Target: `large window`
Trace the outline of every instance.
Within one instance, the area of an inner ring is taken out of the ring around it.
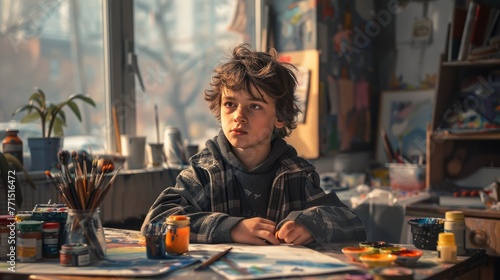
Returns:
[[[83,117],[81,124],[70,110],[66,109],[67,125],[64,130],[64,136],[93,135],[100,137],[106,133],[104,121],[105,99],[104,90],[103,55],[102,0],[76,0],[68,1],[46,0],[42,1],[24,0],[0,0],[0,92],[1,96],[0,109],[0,122],[4,124],[12,120],[19,120],[24,114],[10,117],[16,107],[26,104],[35,87],[42,89],[46,94],[48,100],[56,104],[75,92],[88,94],[97,102],[95,108],[78,101]],[[69,136],[66,145],[71,145]]]
[[[156,142],[154,106],[158,106],[160,125],[160,142],[163,135],[163,129],[167,126],[174,126],[180,129],[184,140],[203,145],[205,140],[214,136],[218,130],[218,124],[209,111],[203,97],[203,90],[208,87],[213,68],[220,60],[222,56],[227,55],[232,47],[241,42],[251,42],[249,34],[253,33],[253,13],[248,14],[254,7],[244,7],[255,1],[215,0],[211,1],[199,0],[179,0],[161,1],[135,0],[134,9],[135,47],[144,84],[144,93],[140,87],[140,83],[136,78],[137,133],[146,136],[148,142]]]
[[[64,143],[66,148],[73,135],[86,142],[89,135],[98,140],[103,149],[115,150],[110,106],[117,106],[122,132],[146,136],[148,142],[156,142],[154,106],[158,105],[161,137],[165,126],[177,126],[181,131],[184,139],[202,144],[204,140],[215,135],[218,125],[210,113],[203,98],[203,90],[208,86],[212,69],[227,52],[238,43],[245,42],[253,43],[255,29],[254,0],[134,0],[115,1],[111,0],[0,0],[0,124],[21,119],[22,115],[11,117],[14,108],[26,103],[35,86],[41,88],[51,102],[59,102],[74,93],[87,93],[96,101],[96,109],[79,101],[83,122],[79,122],[70,110],[66,110],[67,126],[64,130]],[[138,73],[130,75],[130,42],[137,59]],[[143,80],[144,90],[140,86],[139,76]],[[131,80],[135,76],[135,85]]]

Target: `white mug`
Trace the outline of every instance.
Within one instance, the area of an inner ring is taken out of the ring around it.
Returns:
[[[131,135],[121,135],[121,145],[122,153],[126,158],[124,164],[124,168],[129,170],[132,169],[141,169],[145,167],[145,145],[146,137]]]

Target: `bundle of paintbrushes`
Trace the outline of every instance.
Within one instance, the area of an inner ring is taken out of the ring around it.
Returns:
[[[112,176],[108,175],[115,170],[112,162],[106,159],[92,160],[92,164],[88,166],[85,154],[80,161],[78,155],[74,150],[71,154],[67,151],[63,150],[58,153],[60,164],[59,172],[45,172],[52,182],[58,191],[62,199],[68,206],[69,210],[68,217],[64,232],[64,238],[66,243],[88,243],[91,255],[91,259],[95,258],[100,259],[104,258],[105,252],[105,241],[104,234],[97,209],[102,202],[113,184],[120,169],[118,168]],[[70,165],[73,165],[73,173],[70,172]]]
[[[64,150],[58,153],[60,164],[60,172],[55,173],[48,171],[45,172],[59,192],[62,198],[70,209],[88,210],[95,211],[100,204],[101,204],[116,178],[119,169],[111,176],[106,176],[114,170],[114,166],[112,162],[106,159],[92,160],[91,170],[88,170],[88,165],[85,159],[79,164],[78,154],[74,151],[70,154],[68,151]],[[70,160],[72,164],[74,172],[70,174]]]

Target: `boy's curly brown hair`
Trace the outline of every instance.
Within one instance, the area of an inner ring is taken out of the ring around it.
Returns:
[[[290,135],[291,131],[297,127],[297,116],[300,112],[295,94],[297,83],[297,79],[292,69],[297,69],[293,64],[278,61],[278,53],[272,48],[269,53],[263,52],[252,51],[248,44],[241,44],[234,48],[232,55],[228,61],[216,67],[210,84],[213,89],[205,89],[204,94],[204,98],[209,104],[209,109],[220,123],[221,111],[221,97],[224,88],[234,91],[242,90],[254,98],[263,99],[263,95],[270,97],[275,103],[277,119],[285,124],[283,128],[275,130],[275,137],[283,138]],[[256,88],[260,96],[256,96],[252,88]]]

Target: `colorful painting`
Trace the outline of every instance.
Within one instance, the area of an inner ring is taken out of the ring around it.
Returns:
[[[273,0],[270,1],[271,13],[271,17],[275,19],[274,26],[271,26],[275,33],[276,48],[278,52],[293,51],[312,49],[316,49],[316,34],[315,30],[316,22],[316,5],[314,0]]]
[[[345,263],[335,258],[303,246],[286,245],[276,246],[259,246],[235,244],[190,244],[189,253],[179,256],[173,256],[162,259],[147,259],[144,238],[138,231],[119,230],[106,228],[107,251],[105,259],[97,261],[88,266],[77,267],[61,266],[58,259],[44,259],[38,262],[28,263],[15,263],[14,271],[10,270],[8,261],[0,265],[0,271],[28,274],[104,276],[140,277],[162,275],[184,267],[198,263],[205,260],[229,247],[234,247],[224,258],[213,263],[210,268],[228,279],[250,279],[310,275],[338,272],[356,269],[356,266]]]
[[[427,125],[431,120],[433,107],[432,105],[435,89],[427,89],[423,90],[387,91],[382,93],[380,108],[380,112],[379,131],[385,130],[393,150],[411,162],[421,159],[425,159],[426,145],[426,135]],[[376,160],[382,163],[386,163],[387,159],[384,151],[382,138],[379,133],[377,140]]]
[[[141,235],[139,231],[119,230],[107,228],[105,232],[107,244],[107,251],[105,259],[95,262],[88,266],[77,267],[61,266],[58,259],[44,259],[38,262],[28,263],[15,262],[14,272],[8,262],[3,262],[0,266],[0,271],[7,272],[29,274],[72,275],[114,276],[135,277],[153,276],[167,273],[175,270],[198,262],[199,260],[188,256],[174,257],[170,259],[164,259],[154,260],[146,258],[145,238]]]

